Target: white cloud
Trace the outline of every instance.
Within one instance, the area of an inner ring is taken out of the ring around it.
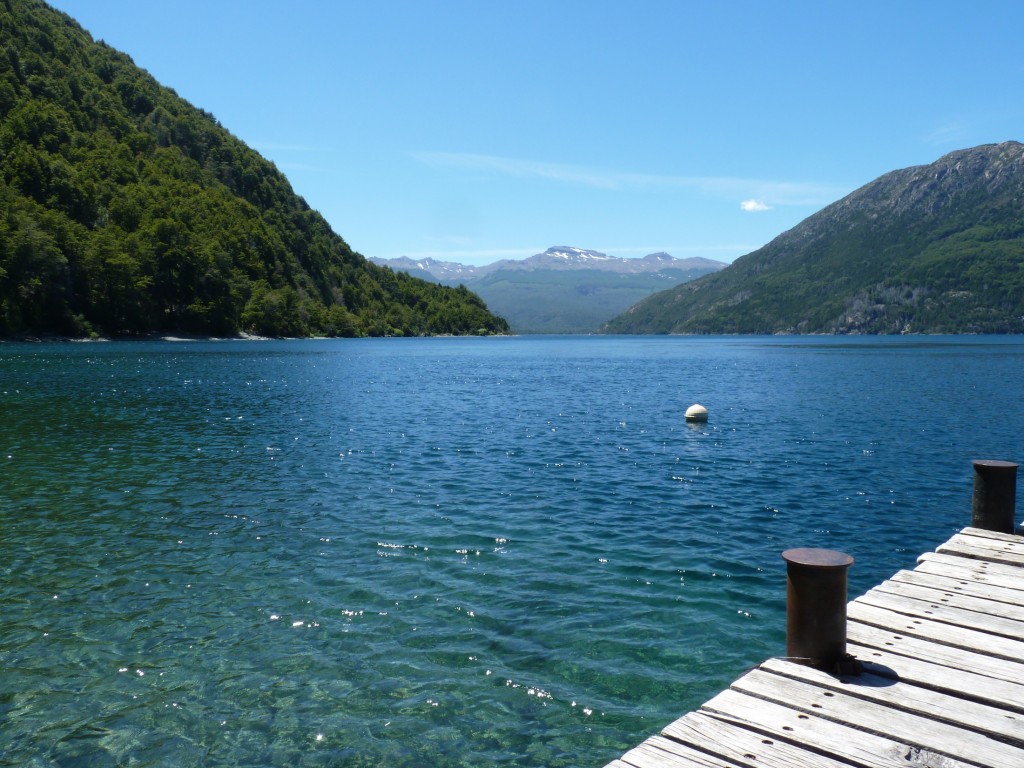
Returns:
[[[316,171],[320,171],[324,170],[324,166],[314,166],[302,163],[280,162],[274,162],[274,164],[279,170],[288,171],[301,171],[305,172]]]
[[[931,145],[946,145],[962,143],[968,135],[968,131],[965,125],[959,121],[955,121],[937,126],[924,136],[924,141]]]
[[[418,152],[412,155],[418,161],[427,165],[501,174],[521,178],[538,178],[561,183],[610,190],[629,188],[690,188],[707,195],[734,199],[738,196],[753,195],[743,205],[745,210],[765,210],[776,205],[816,206],[833,202],[851,191],[852,187],[814,182],[786,182],[730,177],[694,177],[630,173],[590,167],[468,153]],[[765,206],[748,208],[750,204]]]
[[[607,189],[615,189],[622,185],[622,180],[617,175],[571,165],[467,153],[421,152],[412,154],[414,158],[428,165],[482,171],[490,171],[518,177],[534,177],[560,182]]]
[[[760,200],[754,199],[749,199],[741,202],[740,206],[743,211],[752,212],[759,212],[771,210],[772,207]]]
[[[310,153],[332,153],[336,151],[334,148],[309,145],[255,141],[249,145],[260,151],[280,151]]]

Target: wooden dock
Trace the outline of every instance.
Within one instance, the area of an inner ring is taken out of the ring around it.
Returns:
[[[1024,768],[1024,537],[967,527],[933,552],[922,555],[915,570],[903,571],[847,605],[847,650],[865,664],[860,676],[836,675],[780,659],[770,659],[734,682],[731,687],[607,766],[611,768],[847,768],[851,766],[920,768]]]

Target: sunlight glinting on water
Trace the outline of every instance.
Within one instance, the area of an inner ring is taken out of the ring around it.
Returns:
[[[785,581],[779,553],[790,546],[829,546],[855,555],[850,592],[855,595],[904,566],[969,520],[971,458],[1019,459],[1023,417],[1010,381],[1024,381],[1024,344],[1018,339],[843,339],[521,338],[473,339],[7,345],[0,348],[3,479],[0,595],[6,614],[0,629],[0,704],[7,764],[118,765],[133,759],[168,765],[601,765],[710,696],[753,663],[783,651]],[[709,423],[686,425],[681,414],[694,401],[709,406]]]

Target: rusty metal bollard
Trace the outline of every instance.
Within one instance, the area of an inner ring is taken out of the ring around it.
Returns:
[[[972,525],[977,528],[1006,533],[1015,533],[1015,499],[1018,464],[1012,462],[989,460],[976,460],[972,462],[974,469],[974,483],[972,505]]]
[[[787,657],[794,661],[819,668],[854,674],[859,672],[860,664],[846,653],[847,589],[847,570],[854,560],[850,555],[835,550],[806,548],[784,550],[782,556],[787,564]]]

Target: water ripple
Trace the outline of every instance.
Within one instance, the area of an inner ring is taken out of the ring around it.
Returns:
[[[1011,381],[1024,381],[1024,350],[1019,339],[840,340],[523,338],[170,344],[6,345],[0,347],[1,598],[6,614],[0,629],[0,724],[6,741],[0,765],[360,765],[601,765],[720,689],[748,666],[783,649],[785,587],[780,551],[791,546],[829,546],[855,554],[850,592],[864,591],[967,522],[971,458],[1014,458],[1024,426]],[[712,411],[708,424],[686,425],[680,414],[698,400]]]

